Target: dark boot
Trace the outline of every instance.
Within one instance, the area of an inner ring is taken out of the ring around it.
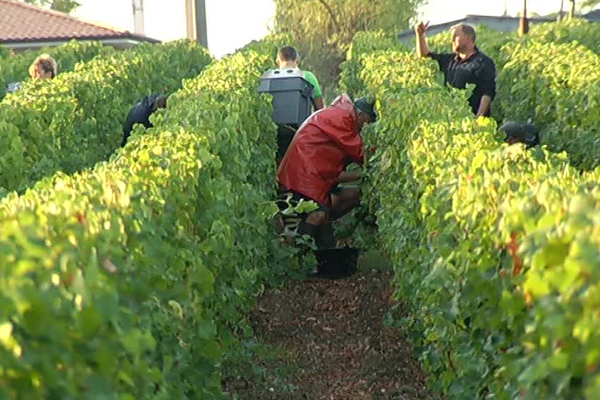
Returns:
[[[315,240],[316,244],[319,249],[335,248],[336,246],[333,224],[330,222],[319,226],[317,231],[317,235]]]

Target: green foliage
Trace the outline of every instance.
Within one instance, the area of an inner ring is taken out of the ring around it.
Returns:
[[[122,152],[118,160],[100,165],[93,170],[70,176],[59,175],[43,181],[24,197],[9,196],[2,204],[1,259],[3,304],[1,319],[7,333],[3,339],[0,377],[2,397],[12,399],[41,399],[50,398],[75,399],[114,398],[117,392],[125,396],[142,397],[157,390],[176,396],[187,391],[185,384],[176,385],[179,375],[192,369],[189,350],[197,350],[196,363],[218,350],[210,338],[211,325],[201,317],[201,300],[195,308],[182,307],[194,284],[210,292],[214,278],[197,264],[192,271],[193,251],[199,251],[191,237],[184,234],[191,221],[189,199],[198,189],[199,164],[207,162],[210,157],[196,138],[190,135],[166,132],[160,135],[144,138]],[[163,347],[180,339],[180,352],[163,353]],[[199,385],[211,382],[210,371],[196,375]],[[189,275],[189,290],[176,284],[185,274]],[[191,342],[186,333],[195,327],[201,336]],[[204,345],[204,349],[196,349],[195,344]],[[179,212],[184,206],[188,212]]]
[[[29,79],[29,68],[37,56],[43,54],[49,54],[57,61],[59,74],[63,72],[72,71],[78,63],[87,62],[98,56],[107,57],[115,51],[112,47],[105,46],[100,42],[80,42],[73,40],[65,44],[57,47],[49,47],[36,51],[28,51],[11,56],[7,52],[6,57],[0,57],[0,99],[4,97],[7,84],[15,82],[22,82]]]
[[[0,155],[0,188],[21,191],[43,177],[60,170],[70,174],[107,158],[119,145],[122,138],[122,125],[130,108],[144,96],[154,92],[169,93],[180,87],[182,78],[195,76],[212,60],[206,51],[194,42],[179,41],[156,46],[149,44],[141,45],[130,51],[115,53],[108,57],[95,59],[79,66],[72,72],[64,73],[51,80],[31,80],[21,90],[5,98],[0,105],[0,147],[4,150]]]
[[[10,55],[10,51],[5,47],[0,45],[0,60],[2,60],[7,59]]]
[[[595,327],[599,323],[597,312],[597,294],[600,287],[598,254],[600,246],[598,239],[598,202],[600,198],[596,183],[599,177],[598,172],[583,179],[578,179],[579,174],[567,168],[547,176],[540,176],[537,184],[504,202],[500,227],[505,239],[511,235],[518,238],[520,256],[527,269],[523,276],[516,278],[521,290],[503,294],[503,306],[507,320],[523,319],[523,312],[535,317],[528,318],[519,344],[512,347],[503,361],[502,373],[506,376],[506,388],[521,392],[521,398],[528,400],[543,398],[552,399],[595,399],[598,395],[600,379],[598,369],[600,337]],[[522,311],[514,305],[520,303]]]
[[[598,39],[600,36],[600,27],[597,23],[593,23],[583,19],[575,19],[571,20],[566,20],[559,23],[551,23],[536,25],[532,26],[530,37],[538,41],[545,43],[569,43],[577,41],[594,52],[600,55],[600,42]]]
[[[451,399],[596,399],[599,387],[597,320],[597,295],[600,279],[597,269],[600,250],[597,231],[599,193],[596,186],[600,171],[582,175],[568,164],[566,157],[538,149],[527,151],[520,145],[508,146],[502,143],[493,120],[473,120],[465,101],[458,101],[459,93],[447,90],[440,85],[433,63],[405,53],[376,52],[362,57],[362,69],[357,79],[369,94],[376,97],[381,118],[365,135],[367,145],[378,149],[367,161],[369,184],[363,191],[370,208],[376,213],[381,243],[394,260],[398,295],[410,302],[410,314],[405,322],[432,377],[431,385]]]
[[[584,9],[592,9],[597,6],[600,5],[600,0],[584,0],[579,3],[579,7],[583,8]]]
[[[272,65],[272,43],[264,54],[250,49],[214,63],[170,98],[167,110],[155,119],[155,127],[142,136],[138,131],[116,156],[90,170],[68,176],[61,173],[45,179],[21,197],[11,194],[0,203],[0,297],[0,397],[12,399],[222,399],[219,369],[223,358],[249,329],[242,311],[247,310],[269,275],[267,259],[273,238],[270,222],[274,192],[276,128],[271,119],[271,98],[256,92],[258,77]],[[155,47],[145,49],[156,57]]]
[[[360,80],[359,73],[362,69],[363,55],[376,51],[395,50],[404,50],[404,45],[393,35],[387,34],[382,31],[369,31],[365,32],[358,32],[355,36],[348,50],[345,62],[341,64],[341,71],[340,86],[343,92],[348,94],[353,97],[359,97],[364,90]]]
[[[294,0],[275,0],[276,7],[275,26],[275,31],[289,33],[297,46],[302,58],[301,64],[303,68],[319,72],[318,77],[325,87],[331,86],[337,81],[339,73],[339,67],[355,34],[360,31],[379,30],[392,33],[402,31],[408,27],[410,19],[416,15],[417,8],[426,1],[420,0],[306,0],[301,2]]]
[[[532,119],[542,130],[541,139],[553,152],[567,151],[572,164],[584,169],[592,169],[600,164],[600,127],[597,121],[600,110],[600,57],[585,47],[575,42],[559,44],[531,41],[506,46],[503,50],[507,55],[508,61],[498,76],[498,97],[496,101],[505,116],[515,120],[527,121]]]
[[[82,4],[78,1],[74,0],[23,0],[24,2],[40,7],[48,7],[53,10],[66,13],[68,14],[78,8]]]
[[[497,81],[498,95],[493,105],[494,117],[500,120],[505,119],[534,122],[542,129],[541,140],[554,152],[567,151],[572,163],[581,168],[589,170],[599,165],[598,152],[598,125],[595,118],[599,111],[596,90],[600,60],[598,50],[599,27],[584,20],[572,20],[563,22],[534,25],[530,34],[523,38],[518,38],[514,32],[509,34],[489,31],[483,27],[478,27],[478,46],[495,61],[498,72]],[[450,38],[448,32],[431,37],[430,43],[433,51],[447,51]]]

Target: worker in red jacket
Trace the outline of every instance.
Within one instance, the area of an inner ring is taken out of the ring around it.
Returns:
[[[279,167],[277,177],[282,190],[291,192],[295,200],[312,200],[318,204],[318,209],[310,213],[298,228],[298,233],[317,237],[319,227],[346,214],[358,205],[360,198],[360,190],[356,187],[338,187],[337,184],[358,180],[358,173],[345,172],[345,167],[352,162],[363,164],[363,144],[360,133],[365,124],[374,122],[376,118],[373,103],[361,97],[354,102],[346,95],[340,95],[330,106],[311,115],[297,131]]]

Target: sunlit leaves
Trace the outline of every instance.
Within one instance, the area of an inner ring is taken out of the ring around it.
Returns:
[[[381,118],[373,130],[365,132],[365,141],[378,150],[368,161],[369,187],[364,191],[370,207],[376,214],[382,243],[396,263],[398,295],[409,300],[411,312],[406,325],[422,351],[422,360],[432,375],[431,385],[453,399],[493,398],[504,399],[595,399],[599,381],[600,336],[595,328],[599,323],[600,198],[597,188],[599,170],[583,174],[569,166],[565,154],[554,154],[542,149],[525,150],[521,145],[507,146],[492,120],[473,121],[460,94],[447,91],[438,84],[430,64],[415,59],[414,55],[368,50],[348,70],[356,75],[343,78],[348,85],[377,98]],[[549,86],[539,85],[541,91],[554,95],[562,92],[562,102],[572,101],[567,90],[558,89],[575,82],[583,83],[580,92],[589,98],[596,89],[577,68],[552,67],[554,54],[539,58],[532,52],[517,55],[524,72],[530,65],[548,69]],[[506,82],[504,89],[527,96],[541,73],[523,72],[512,86]],[[581,109],[564,107],[562,112],[539,113],[554,124],[564,115],[583,115]],[[514,93],[507,118],[528,113]],[[532,49],[570,49],[579,46],[526,44]],[[549,96],[533,104],[553,110],[557,103]],[[524,44],[509,43],[503,50],[521,51]],[[578,47],[584,58],[595,56]],[[498,49],[502,38],[491,47]]]

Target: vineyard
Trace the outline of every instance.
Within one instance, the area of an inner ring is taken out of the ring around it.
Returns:
[[[598,221],[597,159],[590,144],[596,141],[598,125],[591,122],[591,113],[598,100],[586,69],[598,61],[598,55],[581,44],[565,40],[565,27],[559,27],[562,44],[547,40],[551,28],[544,27],[524,41],[511,36],[489,38],[489,31],[480,40],[480,46],[485,53],[488,37],[491,51],[502,66],[498,74],[502,118],[518,120],[532,119],[542,127],[544,150],[504,145],[493,120],[473,120],[461,93],[445,90],[431,62],[418,60],[410,53],[372,44],[382,36],[366,34],[356,37],[343,81],[346,91],[373,95],[378,99],[382,120],[370,134],[366,142],[380,150],[369,161],[368,205],[377,218],[382,245],[394,260],[398,297],[411,300],[411,314],[407,320],[435,388],[453,399],[493,398],[498,399],[596,399],[600,390],[597,325],[598,317],[599,260]],[[570,54],[569,66],[561,61]]]
[[[229,399],[223,392],[224,368],[240,357],[242,343],[254,333],[248,316],[267,287],[280,287],[306,273],[295,250],[276,236],[273,224],[276,192],[276,126],[271,120],[271,97],[257,92],[259,77],[274,65],[276,50],[290,39],[271,35],[217,61],[204,48],[186,41],[141,46],[117,53],[96,44],[70,43],[50,51],[62,67],[57,79],[26,82],[20,91],[0,96],[0,275],[0,399]],[[448,399],[574,399],[600,399],[600,194],[596,184],[600,178],[600,44],[600,27],[578,21],[536,26],[527,38],[481,30],[477,46],[496,61],[498,90],[493,118],[474,120],[464,91],[448,90],[432,61],[417,59],[413,50],[382,31],[358,33],[342,66],[341,90],[354,96],[366,95],[376,100],[380,119],[362,134],[367,146],[376,150],[366,160],[363,207],[377,219],[377,232],[358,228],[356,241],[374,247],[392,260],[394,296],[408,311],[389,323],[405,330],[428,377],[430,390]],[[126,146],[121,149],[122,125],[131,106],[150,93],[171,94],[167,108],[156,113],[148,130],[136,128]],[[541,147],[508,146],[497,127],[503,120],[531,121],[541,128]],[[32,54],[0,58],[0,81],[24,81]],[[429,38],[433,50],[447,49],[448,34]]]

